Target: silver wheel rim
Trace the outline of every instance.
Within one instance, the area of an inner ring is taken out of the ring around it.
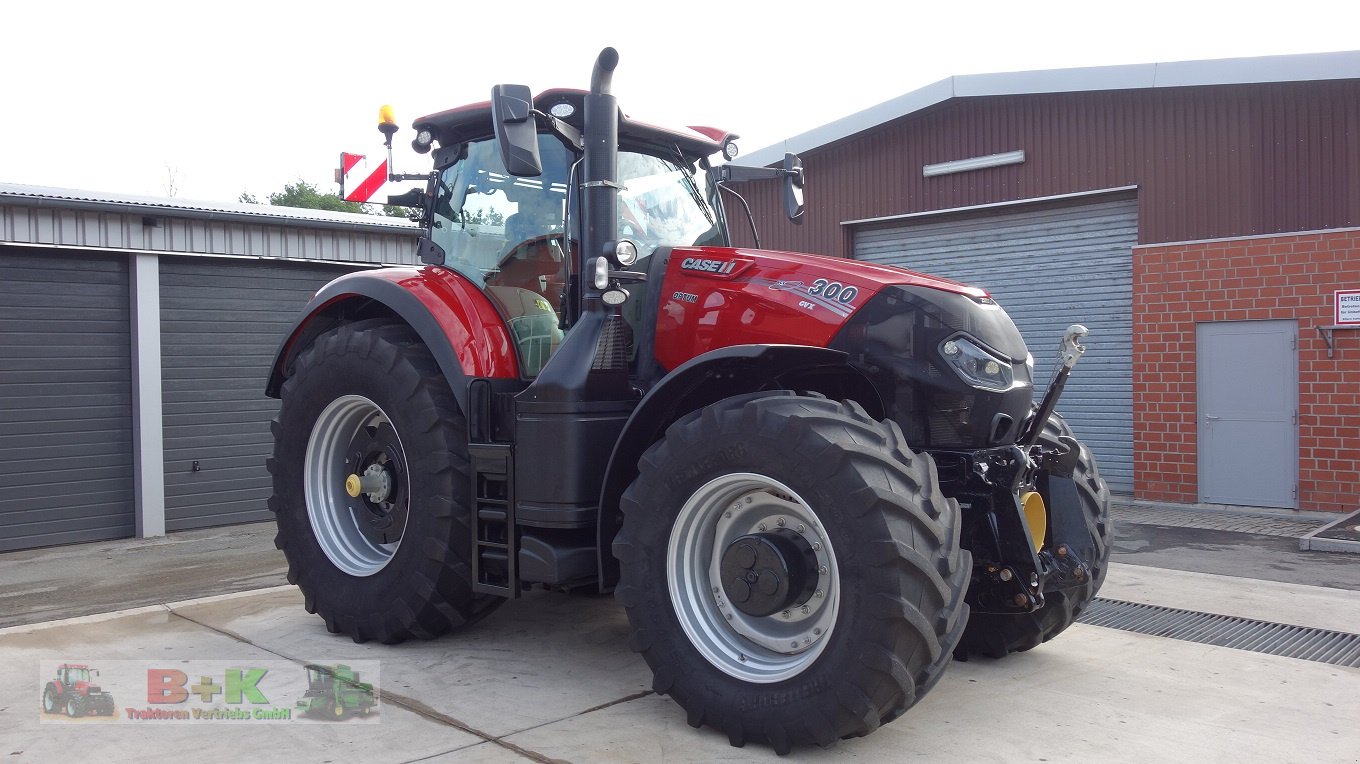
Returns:
[[[838,616],[840,587],[835,555],[823,525],[811,507],[786,485],[769,477],[751,473],[733,473],[711,480],[692,494],[681,509],[671,529],[666,566],[669,594],[681,626],[693,646],[713,665],[732,677],[755,683],[778,682],[800,674],[816,661],[828,642]],[[729,544],[743,535],[784,528],[799,534],[815,551],[818,568],[816,591],[806,602],[770,616],[756,617],[738,610],[727,601],[719,573],[720,557]]]
[[[324,553],[343,572],[359,577],[370,576],[383,569],[396,554],[401,538],[392,543],[377,543],[364,532],[365,508],[362,499],[351,497],[344,487],[355,466],[346,462],[348,446],[362,428],[386,424],[391,426],[391,420],[376,404],[363,396],[347,395],[333,400],[316,419],[309,441],[304,462],[304,492],[308,515],[313,533]]]

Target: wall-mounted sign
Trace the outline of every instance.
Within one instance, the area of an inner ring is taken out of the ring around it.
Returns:
[[[1360,289],[1353,290],[1336,290],[1334,294],[1335,317],[1335,324],[1341,326],[1360,325]]]

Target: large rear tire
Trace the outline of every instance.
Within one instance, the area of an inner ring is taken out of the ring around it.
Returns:
[[[654,673],[653,687],[685,707],[691,726],[707,724],[725,732],[734,747],[750,741],[769,743],[781,755],[796,745],[830,745],[840,738],[866,735],[918,702],[943,674],[969,615],[964,599],[972,558],[961,546],[958,504],[942,495],[932,459],[909,451],[896,424],[874,421],[858,405],[784,393],[760,393],[729,398],[679,419],[641,459],[640,474],[621,499],[625,522],[612,548],[622,567],[616,594],[628,612],[634,649],[642,653]]]
[[[273,423],[274,457],[268,461],[275,491],[269,503],[279,525],[275,543],[288,559],[288,580],[301,588],[307,610],[321,616],[332,633],[344,633],[359,643],[372,639],[391,644],[410,638],[432,638],[475,622],[504,600],[474,594],[471,587],[470,490],[463,417],[430,353],[405,326],[380,321],[341,326],[323,335],[300,354],[282,390],[282,406]]]
[[[999,659],[1010,653],[1026,651],[1052,639],[1070,627],[1095,597],[1107,573],[1111,551],[1110,495],[1105,482],[1100,476],[1093,455],[1079,441],[1076,467],[1071,477],[1042,472],[1037,486],[1049,509],[1049,530],[1047,546],[1051,548],[1064,547],[1087,562],[1090,570],[1074,586],[1069,578],[1045,587],[1045,605],[1035,612],[1018,614],[973,613],[959,649],[959,658],[977,655]],[[1040,437],[1040,444],[1050,448],[1062,447],[1059,437],[1074,437],[1071,428],[1061,416],[1053,414]]]

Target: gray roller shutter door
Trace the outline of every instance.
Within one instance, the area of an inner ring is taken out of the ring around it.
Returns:
[[[1035,358],[1037,391],[1041,395],[1052,372],[1059,338],[1068,324],[1081,323],[1090,328],[1089,349],[1065,389],[1059,408],[1078,435],[1094,451],[1103,476],[1114,491],[1132,494],[1132,247],[1137,241],[1137,200],[1129,195],[1077,203],[1049,203],[926,217],[907,223],[856,230],[853,251],[856,258],[943,276],[987,289],[1014,319]]]
[[[273,448],[269,424],[279,405],[263,393],[274,353],[312,294],[329,280],[351,271],[352,267],[269,261],[163,257],[160,264],[166,523],[168,531],[271,519],[266,503],[271,491],[265,461]]]
[[[133,536],[135,531],[128,258],[61,254],[48,250],[0,247],[0,402],[0,464],[0,551]]]

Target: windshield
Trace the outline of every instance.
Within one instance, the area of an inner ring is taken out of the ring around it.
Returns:
[[[581,229],[579,196],[567,197],[574,156],[553,136],[539,135],[542,175],[521,179],[506,173],[495,140],[466,143],[457,161],[439,171],[430,237],[445,251],[445,263],[470,278],[498,305],[514,337],[523,375],[535,376],[565,336],[564,302],[573,262],[567,253],[573,251]],[[707,175],[696,175],[693,162],[622,150],[618,157],[618,236],[636,243],[640,262],[632,267],[642,270],[644,260],[660,246],[721,245],[725,241],[716,215],[706,199]]]
[[[447,263],[480,285],[496,283],[504,271],[513,267],[515,256],[531,240],[548,239],[558,250],[551,254],[555,266],[561,266],[565,249],[561,237],[566,221],[566,191],[573,157],[555,137],[540,135],[539,142],[544,173],[536,178],[514,178],[505,171],[494,139],[467,144],[464,157],[440,172],[433,221],[432,239],[444,249]],[[649,255],[659,246],[724,245],[717,217],[708,201],[707,177],[691,163],[632,151],[620,151],[618,160],[619,204],[618,236],[637,243],[640,259]],[[574,197],[571,204],[573,241],[579,234],[579,202]]]
[[[706,174],[696,175],[694,165],[641,153],[621,152],[618,161],[618,181],[624,187],[619,196],[619,237],[631,240],[638,246],[640,258],[648,256],[659,246],[724,245],[715,213],[707,201]]]

